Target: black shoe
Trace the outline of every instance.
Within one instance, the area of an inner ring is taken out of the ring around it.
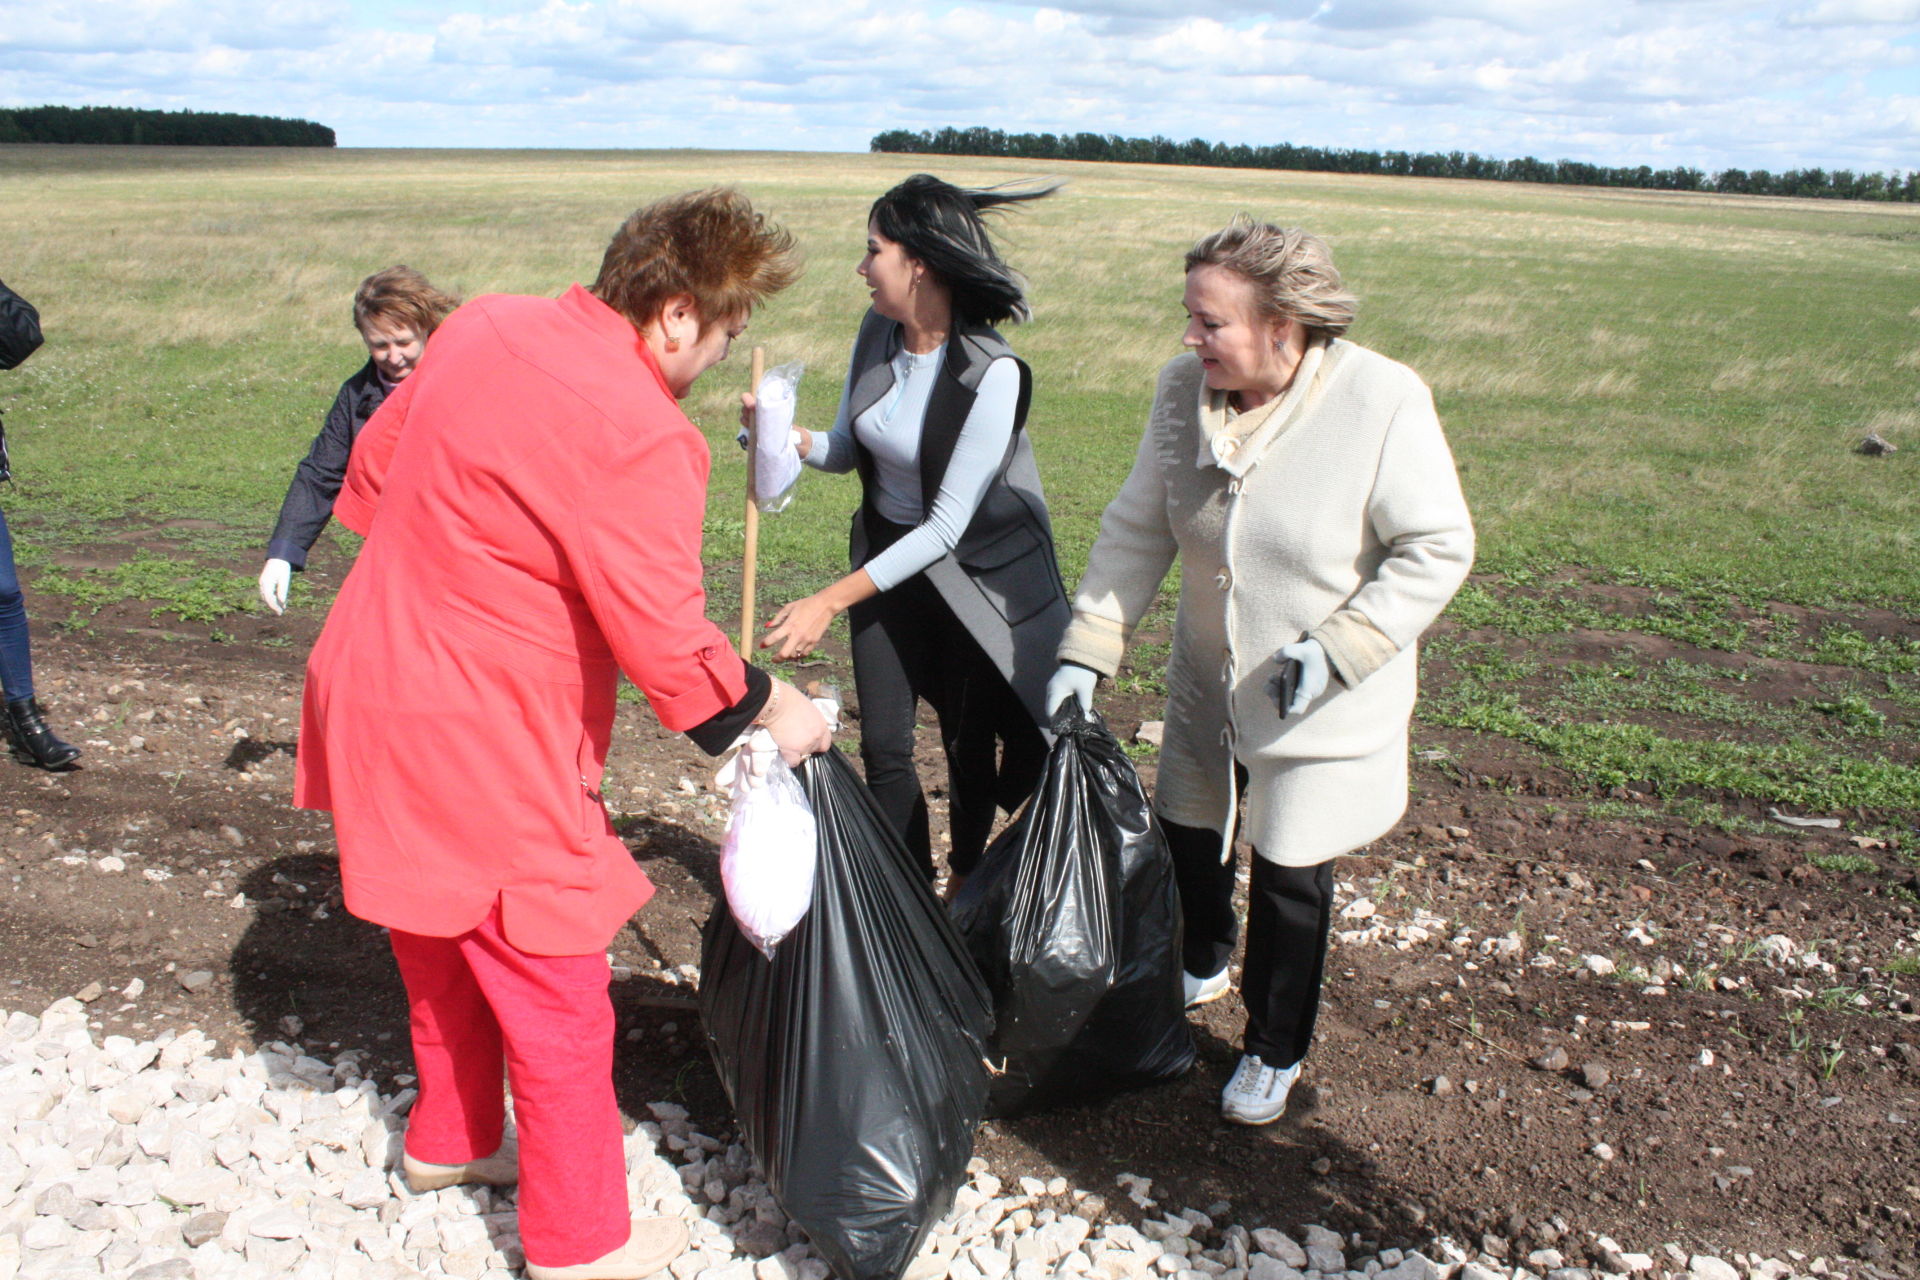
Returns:
[[[4,724],[5,732],[13,757],[19,762],[49,770],[67,769],[81,754],[79,749],[59,738],[47,725],[36,698],[29,698],[6,702]]]

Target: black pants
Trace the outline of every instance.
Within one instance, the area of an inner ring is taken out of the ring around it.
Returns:
[[[970,875],[987,843],[997,805],[1011,812],[1031,794],[1045,766],[1046,741],[1022,702],[924,575],[920,574],[850,609],[852,651],[860,716],[861,753],[867,784],[886,816],[931,879],[933,868],[927,806],[913,758],[918,699],[925,699],[936,711],[949,771],[950,871]]]
[[[1303,1059],[1312,1041],[1323,979],[1333,899],[1333,861],[1302,867],[1279,866],[1255,854],[1251,864],[1246,950],[1240,989],[1248,1017],[1243,1048],[1270,1066],[1286,1068]],[[1238,923],[1232,900],[1237,859],[1221,862],[1221,837],[1211,830],[1183,826],[1161,819],[1173,861],[1184,914],[1183,968],[1197,977],[1211,976],[1226,968],[1238,938]]]

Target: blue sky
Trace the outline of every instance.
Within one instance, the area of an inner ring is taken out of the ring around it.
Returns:
[[[762,0],[396,0],[35,0],[11,5],[0,31],[0,105],[107,104],[241,111],[315,119],[336,127],[342,146],[724,147],[861,151],[878,130],[952,125],[1413,150],[1461,150],[1666,167],[1913,169],[1920,166],[1920,0],[1608,0],[1215,0],[1199,13],[1159,0],[915,4],[854,0],[769,4]]]

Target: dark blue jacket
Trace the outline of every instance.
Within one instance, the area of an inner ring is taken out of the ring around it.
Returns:
[[[352,446],[360,431],[385,399],[387,389],[371,360],[341,386],[340,391],[306,457],[299,463],[281,509],[266,556],[286,560],[296,570],[304,570],[307,554],[330,518],[346,472]]]

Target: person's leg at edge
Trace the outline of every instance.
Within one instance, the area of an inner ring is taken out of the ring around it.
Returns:
[[[0,689],[8,703],[32,698],[35,693],[32,674],[28,624],[23,595],[14,559],[10,535],[3,513],[0,513]]]
[[[423,936],[390,929],[390,942],[406,988],[419,1094],[410,1112],[405,1142],[407,1153],[417,1160],[442,1165],[458,1165],[494,1154],[501,1144],[504,1124],[504,1056],[499,1026],[461,951],[460,939]]]
[[[1209,978],[1226,970],[1238,937],[1238,923],[1232,900],[1235,877],[1235,860],[1221,861],[1222,838],[1218,831],[1186,826],[1159,818],[1174,866],[1183,919],[1183,968],[1192,978]]]
[[[1280,866],[1255,854],[1252,865],[1246,947],[1242,978],[1242,999],[1248,1013],[1244,1052],[1258,1056],[1266,1066],[1283,1069],[1299,1063],[1311,1045],[1320,999],[1328,944],[1333,896],[1333,860],[1302,867]]]
[[[925,683],[925,638],[929,628],[915,618],[911,604],[924,580],[916,577],[849,610],[852,654],[859,711],[860,749],[866,784],[888,821],[930,880],[933,873],[928,809],[913,758],[918,692]]]
[[[0,732],[16,761],[51,770],[66,770],[83,753],[59,737],[47,724],[34,691],[28,621],[12,548],[11,537],[4,516],[0,512],[0,692],[4,697],[4,706],[0,708]]]
[[[518,1200],[520,1234],[529,1264],[559,1268],[596,1261],[624,1246],[632,1232],[622,1128],[611,1078],[615,1024],[609,993],[610,969],[604,952],[572,956],[534,956],[513,946],[502,933],[497,910],[461,940],[463,954],[500,1027],[515,1110],[521,1178]]]

